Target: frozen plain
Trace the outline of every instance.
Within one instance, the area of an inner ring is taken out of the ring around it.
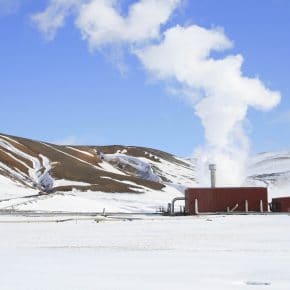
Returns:
[[[235,215],[231,216],[168,217],[138,217],[131,221],[122,221],[115,219],[99,222],[81,219],[55,223],[55,218],[37,218],[0,216],[0,256],[1,290],[87,290],[96,289],[100,290],[139,289],[145,290],[158,289],[197,289],[204,290],[215,289],[222,290],[249,289],[290,290],[290,215],[251,215],[243,216]]]

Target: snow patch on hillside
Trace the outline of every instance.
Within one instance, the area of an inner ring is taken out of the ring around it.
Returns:
[[[88,186],[92,185],[90,183],[75,181],[63,179],[57,179],[59,180],[54,180],[54,187],[69,186]]]
[[[34,195],[38,194],[38,190],[32,189],[34,188],[25,187],[22,185],[16,182],[17,181],[14,182],[10,179],[0,175],[0,208],[3,200],[5,200],[13,198],[22,197],[30,195]]]
[[[52,190],[52,189],[54,185],[54,180],[50,174],[51,168],[52,170],[51,164],[48,158],[40,154],[41,155],[39,155],[42,160],[43,167],[42,167],[39,169],[37,178],[38,184],[42,187],[40,188],[46,192]],[[41,171],[43,168],[45,172],[41,173]]]
[[[149,163],[147,159],[144,161],[140,158],[130,156],[125,154],[120,153],[116,153],[114,154],[104,154],[104,160],[111,163],[116,164],[114,165],[123,168],[121,167],[129,166],[135,169],[136,171],[136,175],[140,178],[156,182],[161,182],[161,178],[153,172],[152,168]]]
[[[0,147],[4,148],[9,152],[11,152],[10,156],[18,162],[28,168],[29,175],[27,179],[23,180],[27,182],[30,178],[30,185],[37,186],[41,189],[46,190],[50,190],[53,186],[53,180],[50,174],[51,167],[50,162],[45,156],[39,154],[39,158],[34,157],[19,149],[14,146],[9,142],[3,138],[0,138]],[[20,173],[17,169],[13,169],[1,163],[0,164],[1,167],[8,171],[17,178],[22,178],[24,177],[23,173]],[[18,156],[31,162],[32,163],[32,167],[29,166],[24,162],[20,159],[16,158],[12,153]]]
[[[84,155],[86,155],[90,157],[94,157],[94,154],[90,153],[86,151],[75,148],[76,147],[67,146],[67,148],[68,148]]]

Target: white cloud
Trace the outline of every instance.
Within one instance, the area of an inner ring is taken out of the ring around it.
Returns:
[[[49,5],[45,11],[35,14],[31,16],[31,20],[35,23],[38,28],[44,35],[47,40],[53,40],[59,28],[64,27],[66,17],[75,9],[81,4],[81,0],[51,0]]]
[[[159,44],[149,45],[139,49],[135,52],[143,64],[145,69],[159,80],[174,80],[186,87],[187,93],[191,90],[194,110],[196,114],[200,118],[206,134],[207,145],[198,151],[199,155],[211,162],[217,162],[220,167],[220,178],[224,184],[235,184],[240,183],[244,168],[241,159],[245,161],[249,145],[247,137],[243,129],[243,122],[246,118],[248,107],[264,110],[269,110],[278,104],[281,98],[280,93],[267,89],[258,78],[249,78],[243,75],[241,68],[244,58],[240,55],[229,55],[219,59],[211,58],[211,51],[222,51],[232,47],[232,43],[220,29],[207,29],[193,25],[188,27],[177,26],[165,31],[163,40]],[[233,179],[233,169],[237,173]],[[203,160],[202,164],[208,164]]]
[[[96,0],[81,6],[81,8],[76,23],[77,27],[81,30],[84,39],[88,40],[90,47],[94,49],[106,44],[125,43],[138,43],[157,38],[159,37],[160,26],[165,23],[166,23],[171,14],[178,4],[180,0],[142,0],[134,4],[129,8],[128,15],[124,17],[117,10],[114,1],[102,0]]]
[[[180,3],[180,0],[140,0],[130,6],[128,10],[128,15],[123,16],[119,10],[118,5],[120,1],[112,0],[52,0],[44,12],[33,15],[32,19],[49,40],[53,39],[58,29],[64,25],[66,17],[74,11],[76,15],[76,25],[81,32],[83,38],[87,40],[91,49],[95,49],[107,44],[123,43],[134,44],[154,39],[159,37],[160,26],[167,22],[172,13]]]

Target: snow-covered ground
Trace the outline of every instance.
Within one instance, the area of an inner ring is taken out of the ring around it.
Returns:
[[[0,216],[0,256],[1,290],[61,290],[65,289],[74,290],[94,289],[99,290],[161,289],[236,290],[244,289],[271,290],[290,290],[290,215],[265,216],[257,215],[248,216],[224,216],[182,217],[178,218],[158,217],[129,221],[111,221],[98,223],[93,220],[75,220],[59,223],[45,222],[34,219],[32,223],[30,218],[16,218]]]
[[[104,209],[107,212],[144,213],[154,213],[160,210],[161,207],[166,208],[168,203],[172,201],[173,198],[183,196],[183,193],[172,187],[167,186],[163,191],[151,191],[144,189],[145,193],[141,193],[137,194],[133,193],[115,193],[93,192],[82,192],[75,190],[69,193],[65,192],[26,198],[16,198],[0,202],[0,209],[10,209],[36,211],[46,211],[51,212],[55,211],[74,212],[103,212]]]

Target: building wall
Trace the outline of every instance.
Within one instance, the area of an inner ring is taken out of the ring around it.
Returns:
[[[248,200],[248,211],[260,211],[260,200],[264,201],[263,202],[263,210],[266,211],[268,210],[268,203],[267,188],[255,187],[245,187],[243,188],[190,188],[186,190],[185,195],[186,199],[185,204],[187,214],[195,214],[194,204],[196,198],[198,201],[198,208],[199,212],[226,212],[228,207],[231,209],[238,205],[235,211],[245,212],[245,201]]]
[[[279,198],[273,198],[272,201],[272,206],[271,208],[273,212],[290,212],[290,197],[283,197]]]

